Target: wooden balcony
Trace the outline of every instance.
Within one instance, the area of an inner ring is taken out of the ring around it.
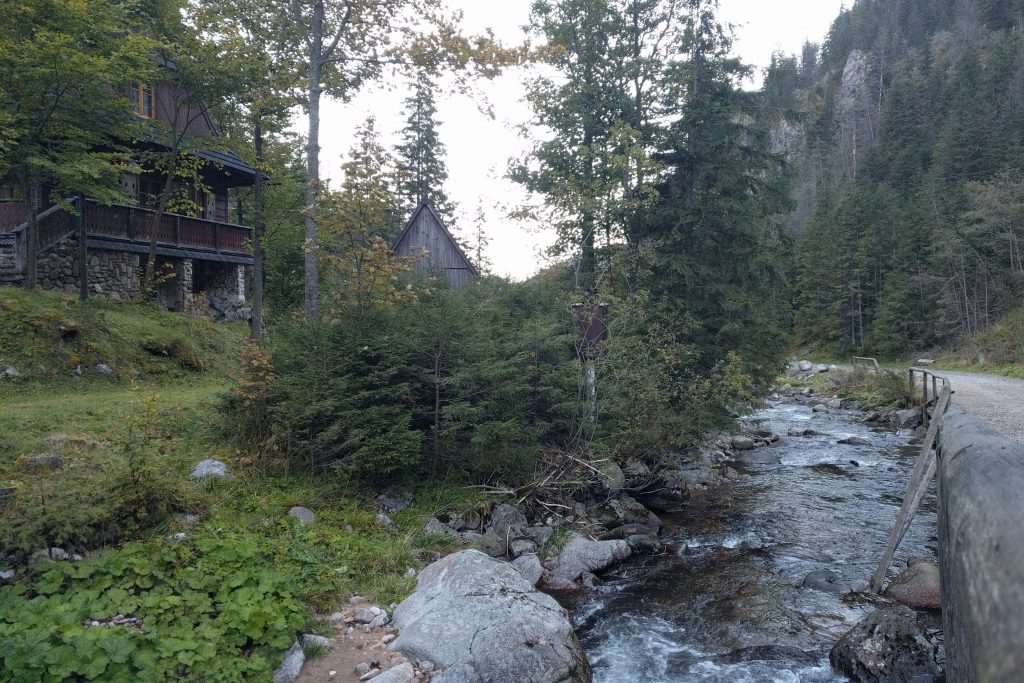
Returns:
[[[251,252],[252,230],[247,227],[181,215],[166,213],[155,228],[158,253],[165,256],[202,259],[245,264],[252,264]],[[122,205],[102,205],[93,200],[87,200],[84,213],[88,246],[95,248],[140,252],[148,250],[156,212],[152,209]],[[45,250],[76,230],[76,216],[58,206],[42,212],[38,218],[39,233],[38,244],[40,251]],[[18,233],[23,237],[27,224],[27,212],[22,202],[0,202],[0,233]]]

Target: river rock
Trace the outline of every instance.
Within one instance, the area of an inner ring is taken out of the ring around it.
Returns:
[[[807,437],[816,435],[816,432],[812,429],[809,428],[790,426],[787,433],[791,437]]]
[[[508,550],[505,538],[501,538],[489,531],[483,534],[469,531],[458,534],[459,538],[466,542],[479,547],[491,557],[502,557],[507,554]]]
[[[660,553],[662,549],[660,541],[656,535],[650,534],[639,534],[629,536],[625,539],[629,545],[633,554],[638,556],[649,555],[654,555]]]
[[[424,524],[424,531],[429,534],[444,535],[456,535],[456,531],[436,518],[431,518]]]
[[[897,427],[901,429],[913,429],[922,424],[923,421],[920,409],[914,408],[911,409],[896,411],[894,417]]]
[[[760,465],[781,464],[780,458],[768,449],[763,449],[758,451],[738,453],[736,459],[740,462],[749,465]]]
[[[815,366],[815,372],[821,374],[830,372],[833,369],[832,366],[824,364],[819,364]]]
[[[647,524],[650,520],[650,512],[645,506],[635,499],[629,496],[620,496],[606,503],[601,509],[599,521],[609,528],[629,524]],[[660,527],[660,519],[657,523]]]
[[[487,526],[487,531],[492,533],[500,538],[515,537],[527,527],[527,521],[524,515],[514,506],[507,504],[500,504],[491,513],[490,521]]]
[[[532,586],[536,586],[539,582],[544,571],[538,555],[534,553],[521,555],[511,562],[511,566],[515,567]]]
[[[554,578],[569,581],[576,581],[585,572],[595,572],[606,568],[616,562],[624,560],[632,554],[632,550],[625,540],[593,541],[577,535],[573,535],[564,546],[559,556],[557,565],[552,573]]]
[[[630,459],[626,464],[624,471],[627,485],[632,488],[643,486],[651,479],[652,473],[649,467],[643,462],[637,459]]]
[[[602,485],[608,490],[615,491],[623,488],[626,481],[624,471],[612,460],[607,460],[600,465],[600,476]]]
[[[733,436],[730,442],[732,447],[736,450],[741,451],[749,451],[754,449],[756,444],[752,438],[744,435]]]
[[[305,660],[304,652],[300,643],[296,640],[292,645],[285,653],[283,661],[278,668],[274,670],[272,678],[273,683],[291,683],[297,679],[300,673]]]
[[[513,558],[517,558],[523,555],[535,553],[537,549],[536,545],[532,540],[526,539],[517,539],[509,543],[508,554]]]
[[[818,404],[812,407],[812,412],[817,413],[828,413],[829,411],[828,407],[824,404]]]
[[[528,528],[526,531],[527,536],[539,547],[545,546],[550,540],[554,532],[553,528],[549,526],[534,526]]]
[[[837,410],[842,409],[843,405],[842,399],[834,398],[827,402],[826,406],[830,409],[834,409]]]
[[[860,437],[852,436],[840,440],[836,443],[843,445],[864,446],[869,446],[870,442]]]
[[[942,609],[939,568],[935,562],[917,562],[894,578],[882,594],[904,605],[917,608]]]
[[[814,369],[814,365],[810,361],[804,360],[798,363],[798,367],[801,372],[809,372]]]
[[[224,481],[233,480],[234,478],[225,463],[215,459],[207,459],[199,462],[193,469],[190,474],[191,477],[197,479],[218,479]]]
[[[376,683],[413,683],[417,680],[414,668],[410,662],[403,662],[382,672],[371,679]],[[433,680],[442,680],[440,677]]]
[[[295,506],[288,510],[287,514],[298,519],[300,524],[304,526],[315,522],[315,514],[307,508],[300,506]]]
[[[14,579],[16,575],[16,570],[12,568],[8,568],[6,569],[0,570],[0,585],[4,585],[8,584],[13,583]]]
[[[420,574],[415,592],[395,609],[395,623],[401,635],[388,647],[414,660],[428,660],[441,670],[431,679],[438,683],[470,683],[508,680],[511,672],[518,683],[590,683],[590,667],[565,610],[551,597],[539,592],[511,565],[496,561],[477,551],[469,550],[450,555],[426,567]]]
[[[810,572],[804,579],[802,585],[806,588],[828,593],[840,594],[844,594],[855,590],[854,586],[840,575],[828,569],[820,569]]]
[[[941,672],[936,662],[936,648],[928,639],[925,632],[918,626],[915,613],[908,607],[897,605],[875,610],[840,639],[830,652],[830,661],[834,667],[854,681],[861,683],[873,683],[877,681],[939,681]]]

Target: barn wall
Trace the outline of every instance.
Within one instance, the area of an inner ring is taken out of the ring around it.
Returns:
[[[446,273],[453,289],[458,289],[474,280],[470,265],[460,252],[457,246],[448,236],[429,210],[422,210],[417,213],[413,223],[395,248],[396,255],[407,257],[417,253],[421,248],[427,251],[413,267],[418,273],[425,274],[438,270]]]

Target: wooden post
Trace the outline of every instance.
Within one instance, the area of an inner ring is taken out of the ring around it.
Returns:
[[[86,218],[86,200],[84,195],[80,193],[76,198],[77,210],[78,214],[76,217],[76,228],[78,244],[79,276],[79,295],[81,301],[85,301],[89,298],[88,281],[88,260]]]
[[[135,237],[134,225],[135,221],[135,211],[133,207],[129,207],[128,212],[128,219],[127,234],[129,241],[134,241]]]
[[[181,216],[176,214],[174,218],[175,242],[174,242],[176,246],[181,246],[181,224],[180,226]]]
[[[921,373],[921,388],[922,392],[921,407],[921,416],[922,422],[924,422],[927,427],[928,423],[928,373]]]
[[[914,370],[912,367],[908,372],[909,379],[908,384],[908,407],[914,406],[914,397],[915,393],[914,380]]]

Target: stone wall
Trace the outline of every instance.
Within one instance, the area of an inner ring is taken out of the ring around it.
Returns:
[[[246,303],[247,274],[244,266],[232,264],[208,262],[200,266],[204,270],[201,282],[214,319],[251,319],[251,310]]]
[[[88,254],[88,283],[91,294],[121,300],[130,300],[138,293],[140,286],[140,255],[136,253],[91,249]],[[39,257],[37,264],[38,283],[41,288],[71,292],[77,292],[79,288],[79,266],[77,260],[77,240],[68,238]]]
[[[13,280],[23,274],[17,269],[16,258],[16,247],[14,235],[0,235],[0,282],[7,280]]]
[[[158,258],[156,271],[160,279],[160,284],[157,288],[157,294],[161,306],[170,310],[184,310],[192,299],[193,285],[193,264],[192,259],[172,259]]]

